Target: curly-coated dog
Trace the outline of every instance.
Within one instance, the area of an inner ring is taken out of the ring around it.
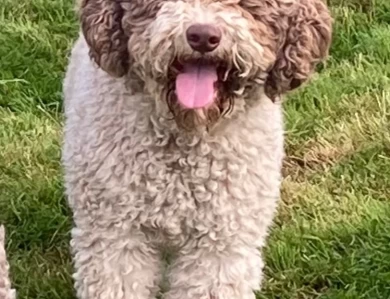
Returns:
[[[78,297],[84,299],[151,299],[156,296],[163,271],[162,250],[168,250],[174,255],[167,271],[169,286],[164,299],[253,299],[261,284],[263,263],[261,253],[278,202],[283,154],[283,123],[280,96],[305,82],[318,63],[327,57],[332,35],[332,20],[326,5],[318,0],[81,0],[79,4],[81,34],[73,49],[64,85],[66,120],[63,159],[67,192],[74,219],[71,243],[74,255],[75,271],[74,278]]]
[[[0,299],[15,299],[16,295],[15,290],[11,289],[11,285],[8,272],[9,270],[9,265],[6,257],[5,246],[5,236],[4,227],[0,225]]]

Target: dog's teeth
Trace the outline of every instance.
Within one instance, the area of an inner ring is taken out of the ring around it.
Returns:
[[[223,77],[223,81],[227,81],[228,75],[229,77],[230,69],[227,69],[224,74]]]
[[[227,81],[228,78],[232,70],[232,66],[230,62],[226,67],[223,77],[223,81]]]
[[[260,78],[256,78],[255,77],[254,82],[258,84],[263,84],[264,83],[264,79]]]
[[[241,95],[244,93],[245,87],[244,86],[239,89],[234,91],[235,94],[240,96]]]

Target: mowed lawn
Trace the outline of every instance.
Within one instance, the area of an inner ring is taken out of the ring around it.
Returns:
[[[287,154],[284,170],[283,199],[264,254],[267,262],[264,290],[257,298],[292,299],[318,298],[329,299],[390,299],[390,0],[333,0],[331,4],[335,20],[335,36],[330,58],[310,84],[292,95],[286,104]],[[0,0],[0,223],[5,223],[8,234],[7,249],[11,265],[12,279],[20,298],[61,299],[75,298],[71,278],[72,267],[69,252],[70,212],[64,199],[60,158],[62,119],[61,84],[69,50],[78,30],[73,11],[72,0]]]

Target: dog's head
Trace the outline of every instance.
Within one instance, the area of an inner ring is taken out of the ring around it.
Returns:
[[[298,87],[307,80],[317,64],[326,57],[331,42],[332,22],[328,9],[322,0],[188,0],[184,1],[172,0],[81,0],[80,13],[83,32],[90,49],[90,55],[102,69],[114,76],[124,76],[130,72],[144,83],[146,90],[158,100],[165,99],[164,103],[174,115],[178,125],[190,129],[199,126],[209,126],[215,124],[221,117],[245,111],[260,99],[264,92],[272,101],[288,91]]]

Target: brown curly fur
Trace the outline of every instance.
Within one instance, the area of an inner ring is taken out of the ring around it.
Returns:
[[[272,30],[271,39],[277,42],[274,50],[277,55],[277,59],[266,82],[266,92],[273,99],[281,94],[298,87],[307,79],[313,71],[317,63],[327,56],[331,40],[332,30],[331,26],[332,22],[327,6],[320,0],[299,0],[295,1],[279,0],[242,0],[239,5],[251,13],[260,26],[264,24]],[[113,75],[122,76],[128,71],[129,55],[127,49],[127,43],[129,36],[129,30],[123,30],[124,26],[128,27],[135,23],[139,29],[140,23],[148,23],[148,19],[152,19],[164,0],[117,0],[113,1],[103,0],[83,0],[81,4],[81,18],[82,28],[87,41],[91,48],[91,56],[101,68]],[[133,12],[122,19],[124,12],[123,6],[128,6],[126,10]]]
[[[100,67],[112,75],[117,76],[122,76],[128,71],[128,59],[127,42],[128,38],[123,31],[121,23],[122,23],[123,11],[118,1],[96,0],[81,0],[81,12],[80,19],[83,32],[87,42],[90,47],[90,56]]]
[[[154,93],[159,90],[157,98],[166,102],[178,126],[188,130],[204,127],[210,129],[222,117],[234,112],[237,102],[242,102],[237,110],[243,111],[253,103],[250,93],[256,95],[262,92],[259,88],[263,88],[266,95],[273,101],[279,99],[281,95],[300,86],[308,79],[318,63],[326,57],[331,43],[332,29],[332,20],[327,7],[321,0],[221,0],[217,1],[201,0],[202,4],[220,3],[226,12],[233,11],[248,21],[247,34],[250,34],[263,51],[258,57],[257,62],[253,60],[237,62],[237,56],[246,55],[244,46],[234,53],[227,46],[224,50],[217,49],[217,54],[208,58],[219,58],[235,65],[237,69],[246,70],[246,76],[240,76],[240,72],[231,71],[228,84],[220,86],[218,95],[214,103],[205,109],[187,110],[178,103],[174,88],[174,76],[169,72],[175,58],[183,60],[197,58],[196,54],[174,49],[160,51],[169,43],[164,41],[150,49],[151,40],[160,39],[148,34],[148,26],[152,25],[160,9],[167,3],[183,3],[182,1],[152,0],[79,0],[81,25],[86,40],[90,48],[90,56],[101,68],[113,76],[120,77],[132,72],[131,81],[140,81],[143,86],[151,78],[160,85],[152,87]],[[178,37],[167,36],[173,33],[167,33],[166,40]],[[225,86],[238,86],[238,89],[230,88]],[[240,89],[240,96],[234,93]],[[184,1],[192,4],[192,0]],[[245,99],[244,104],[239,98]],[[238,41],[231,40],[237,45]]]
[[[269,97],[273,98],[298,87],[307,80],[315,68],[316,64],[326,57],[331,43],[332,29],[331,25],[332,21],[326,6],[321,0],[278,1],[270,0],[265,1],[253,0],[247,0],[243,2],[252,12],[256,19],[267,24],[273,31],[273,35],[277,41],[277,58],[275,63],[269,74],[266,84],[266,92]]]

